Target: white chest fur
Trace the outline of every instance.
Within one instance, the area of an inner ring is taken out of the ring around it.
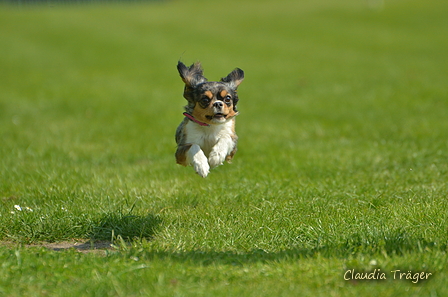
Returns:
[[[228,154],[233,147],[232,143],[234,143],[232,139],[235,133],[234,130],[234,119],[227,122],[219,125],[201,126],[193,122],[189,121],[186,125],[186,143],[195,144],[199,145],[206,156],[209,157],[210,153],[214,147],[218,142],[227,144],[220,148],[225,150],[224,154]]]

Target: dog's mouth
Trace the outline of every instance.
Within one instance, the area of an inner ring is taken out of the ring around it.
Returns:
[[[205,117],[209,120],[215,119],[220,120],[226,119],[227,115],[225,115],[222,113],[217,113],[213,115],[208,115]]]

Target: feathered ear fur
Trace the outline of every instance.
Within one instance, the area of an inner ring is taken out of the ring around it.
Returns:
[[[203,75],[203,70],[201,66],[200,62],[197,62],[188,67],[182,63],[183,62],[178,61],[177,69],[182,79],[185,84],[184,93],[184,98],[189,101],[193,101],[193,92],[195,87],[201,83],[207,82],[207,79]]]
[[[227,77],[221,79],[221,81],[229,84],[230,86],[231,87],[236,90],[241,82],[243,81],[244,77],[244,71],[238,68],[237,68],[231,72]]]
[[[193,88],[199,84],[207,81],[207,80],[203,75],[203,70],[201,66],[200,62],[197,62],[188,67],[181,62],[179,60],[177,67],[178,70],[181,77],[183,81],[188,87],[192,87]]]

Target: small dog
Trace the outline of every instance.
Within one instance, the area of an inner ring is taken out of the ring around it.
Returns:
[[[209,173],[210,169],[220,165],[225,161],[230,163],[237,149],[237,136],[235,132],[235,117],[238,113],[236,106],[238,102],[237,89],[244,78],[244,73],[241,69],[237,68],[218,82],[209,82],[203,75],[202,65],[198,62],[188,67],[179,61],[177,67],[180,75],[185,85],[183,96],[189,102],[185,107],[185,118],[177,128],[175,137],[177,145],[175,156],[178,164],[185,166],[191,165],[199,175],[205,178]]]

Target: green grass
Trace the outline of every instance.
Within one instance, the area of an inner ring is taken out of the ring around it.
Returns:
[[[237,1],[215,2],[194,0],[125,5],[104,5],[0,6],[0,241],[0,296],[443,296],[447,295],[448,241],[448,93],[446,85],[448,77],[446,1],[385,1],[382,7],[379,1]],[[175,68],[178,58],[188,64],[201,59],[207,77],[214,81],[240,66],[247,75],[239,90],[241,114],[238,119],[239,150],[233,162],[215,169],[203,180],[191,169],[174,164],[174,132],[183,115],[182,83]],[[113,240],[116,247],[105,254],[56,251],[28,244],[72,241]],[[367,272],[380,269],[388,275],[385,281],[344,281],[344,273],[350,269]],[[391,271],[395,270],[433,273],[428,281],[394,280]]]

